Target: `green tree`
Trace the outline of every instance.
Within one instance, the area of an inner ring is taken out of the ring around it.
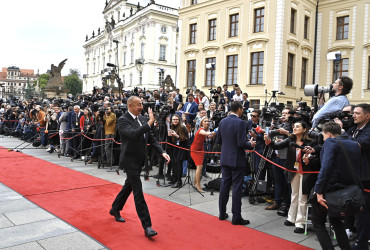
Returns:
[[[28,83],[24,90],[25,94],[25,99],[27,100],[31,98],[31,97],[35,95],[35,84],[31,83]]]
[[[39,81],[40,85],[40,89],[43,89],[46,85],[48,82],[50,78],[50,75],[48,74],[42,74],[41,76],[40,74]]]
[[[73,95],[74,95],[82,93],[82,89],[83,83],[81,79],[80,78],[80,72],[76,69],[70,69],[69,75],[65,76],[64,79],[64,83],[65,87],[69,90],[67,91]]]

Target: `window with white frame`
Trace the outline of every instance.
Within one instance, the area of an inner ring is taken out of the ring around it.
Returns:
[[[159,60],[161,61],[165,61],[166,59],[166,46],[164,45],[160,45],[160,51]]]

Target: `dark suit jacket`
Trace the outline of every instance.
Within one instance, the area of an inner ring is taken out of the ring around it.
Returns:
[[[80,121],[81,117],[85,114],[84,113],[80,111],[79,116],[79,118],[75,112],[74,111],[71,115],[71,121],[70,119],[71,125],[71,129],[74,129],[79,130],[80,128]]]
[[[182,94],[178,94],[178,102],[181,102],[182,104],[183,100]]]
[[[188,112],[190,113],[187,117],[187,121],[188,119],[189,123],[192,123],[193,119],[195,118],[198,111],[198,105],[194,100],[192,103],[186,102],[184,106],[182,107],[182,111],[186,112],[187,108],[188,105],[192,105],[191,106]]]
[[[231,93],[228,91],[226,91],[225,94],[230,102],[231,98],[232,99]]]
[[[316,184],[315,183],[314,191],[321,194],[335,190],[345,186],[356,184],[356,180],[352,178],[351,170],[349,168],[345,154],[342,148],[339,144],[336,139],[340,140],[347,152],[349,160],[353,167],[356,178],[360,179],[361,154],[361,150],[360,145],[356,142],[344,137],[339,137],[335,138],[330,138],[326,139],[324,143],[322,148],[320,157],[321,161],[321,167]]]
[[[245,101],[242,101],[243,110],[248,110],[250,105],[250,103],[247,99],[247,101],[243,102]]]
[[[290,142],[295,142],[295,141],[292,137],[288,137],[282,141],[278,142],[273,141],[272,139],[270,146],[274,149],[278,149],[276,150],[287,148],[288,150],[287,155],[287,159],[285,167],[290,170],[295,170],[294,165],[296,161],[296,148],[292,146],[290,146]],[[302,193],[307,195],[311,193],[310,192],[316,180],[316,175],[318,174],[303,174],[302,187],[303,188]],[[318,169],[314,168],[318,166],[314,164],[312,160],[310,160],[310,164],[306,166],[303,162],[302,158],[301,157],[300,162],[302,165],[303,171],[318,171]],[[289,184],[297,173],[291,172],[287,172],[288,180]],[[302,146],[311,146],[311,142],[309,141],[304,141]]]
[[[217,135],[217,143],[222,144],[221,149],[221,158],[220,162],[222,166],[223,165],[234,167],[246,167],[246,156],[245,149],[250,149],[252,148],[250,143],[247,139],[246,132],[246,123],[238,117],[234,115],[231,115],[223,119],[222,119],[219,125]]]
[[[358,142],[361,146],[361,181],[363,182],[365,190],[366,189],[370,189],[370,122],[368,122],[364,128],[358,131],[358,132],[354,140]],[[352,136],[354,133],[357,127],[357,125],[348,130],[348,133]]]
[[[121,145],[121,149],[119,165],[120,169],[124,169],[126,173],[132,175],[136,174],[140,174],[143,165],[147,150],[147,144],[150,144],[157,152],[161,154],[164,152],[162,148],[156,139],[150,127],[147,123],[147,118],[140,116],[139,115],[139,119],[142,125],[141,127],[133,118],[128,112],[123,115],[117,120],[117,128],[120,135]]]

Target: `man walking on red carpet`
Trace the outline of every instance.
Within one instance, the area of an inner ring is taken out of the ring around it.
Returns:
[[[220,158],[222,176],[219,199],[219,220],[224,220],[229,217],[225,210],[228,202],[230,189],[232,185],[232,225],[246,225],[250,223],[249,220],[242,219],[241,212],[241,203],[243,178],[245,174],[246,164],[246,160],[245,149],[251,149],[255,146],[256,142],[252,140],[248,142],[246,134],[247,130],[246,123],[239,118],[243,113],[243,109],[242,104],[238,101],[234,101],[231,105],[231,111],[230,115],[221,121],[218,128],[217,141],[218,144],[222,144],[221,151],[221,160]]]
[[[117,128],[119,132],[121,140],[121,149],[119,165],[120,169],[124,169],[127,175],[124,185],[113,202],[110,214],[115,217],[115,220],[119,222],[125,222],[125,220],[121,217],[120,212],[123,208],[129,195],[133,192],[136,210],[143,226],[146,237],[150,238],[158,234],[151,228],[152,224],[148,208],[144,198],[140,176],[141,171],[147,150],[148,143],[167,160],[167,164],[170,160],[169,155],[165,153],[155,137],[151,129],[155,119],[151,109],[148,107],[149,121],[140,115],[143,108],[142,100],[136,96],[132,96],[127,100],[128,112],[120,117],[117,121]]]

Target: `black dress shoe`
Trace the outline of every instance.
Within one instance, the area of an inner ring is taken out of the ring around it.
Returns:
[[[304,228],[302,228],[296,227],[294,231],[294,233],[303,234],[305,232]]]
[[[246,225],[250,224],[250,221],[249,220],[245,220],[241,218],[241,219],[234,221],[233,219],[232,224],[235,225]]]
[[[286,217],[288,214],[288,208],[285,206],[280,206],[280,207],[277,212],[278,215],[281,216]]]
[[[152,227],[147,227],[145,230],[145,237],[150,238],[158,234],[158,233],[151,228]]]
[[[112,210],[114,209],[112,207],[109,213],[110,213],[110,215],[114,216],[116,221],[121,222],[125,222],[125,221],[121,216],[119,212],[119,211]]]
[[[225,215],[220,215],[219,218],[219,220],[224,220],[228,218],[229,217],[227,213],[223,214]]]
[[[287,220],[284,222],[285,227],[286,226],[294,226],[295,224]]]

